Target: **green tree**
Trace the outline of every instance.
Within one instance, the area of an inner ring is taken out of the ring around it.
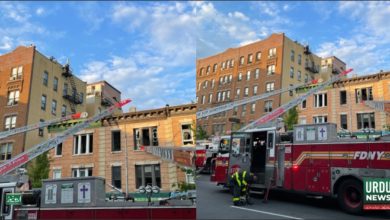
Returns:
[[[287,129],[288,130],[292,130],[294,125],[298,123],[298,111],[296,106],[285,113],[283,117],[285,125],[285,126]]]
[[[197,126],[196,128],[195,137],[196,140],[204,140],[209,138],[207,137],[209,137],[207,133],[201,126]]]
[[[42,180],[48,178],[50,169],[50,161],[48,156],[48,152],[45,152],[37,157],[32,161],[29,162],[27,166],[28,174],[29,177],[31,181],[33,189],[34,188],[40,188],[42,185]]]

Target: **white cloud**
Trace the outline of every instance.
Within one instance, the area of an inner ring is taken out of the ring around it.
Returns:
[[[92,32],[99,30],[102,23],[104,22],[105,18],[105,10],[100,10],[99,4],[95,2],[82,2],[84,3],[77,6],[80,18],[89,26],[86,30],[87,34],[92,34]]]
[[[1,40],[0,41],[0,50],[9,50],[13,47],[13,43],[11,38],[7,36],[3,36]]]
[[[389,60],[390,56],[387,48],[390,48],[390,34],[387,21],[390,16],[390,3],[386,2],[339,2],[338,12],[343,16],[347,16],[352,21],[356,23],[356,27],[350,31],[352,33],[350,37],[343,37],[334,42],[325,42],[321,44],[317,54],[324,56],[331,55],[336,55],[346,62],[348,66],[354,68],[356,73],[363,74],[378,72],[378,68],[390,68],[390,64],[386,63],[385,60]]]
[[[31,15],[28,9],[23,5],[19,3],[11,2],[0,2],[0,12],[1,10],[0,17],[2,17],[7,18],[19,23],[22,23],[27,21],[31,16]]]
[[[44,8],[40,7],[38,8],[37,8],[35,12],[36,14],[36,15],[40,16],[45,14],[45,12],[46,12]]]
[[[229,17],[236,18],[240,19],[244,21],[248,21],[249,19],[247,16],[240,12],[236,11],[232,13],[230,11],[228,14]]]

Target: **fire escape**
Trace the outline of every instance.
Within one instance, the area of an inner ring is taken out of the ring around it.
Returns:
[[[65,77],[70,84],[72,92],[69,95],[68,88],[64,88],[63,94],[63,98],[69,101],[70,106],[72,113],[75,113],[76,111],[76,105],[78,104],[82,104],[82,99],[81,94],[78,93],[74,77],[73,76],[72,71],[69,64],[68,62],[65,66],[62,67],[62,76]]]
[[[318,73],[319,71],[315,64],[314,59],[313,61],[313,56],[310,50],[308,45],[307,45],[305,46],[304,47],[304,54],[309,58],[309,62],[305,62],[305,69],[311,72],[312,73]]]

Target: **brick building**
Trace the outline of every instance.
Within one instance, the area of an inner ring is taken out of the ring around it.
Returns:
[[[78,177],[83,176],[97,176],[105,178],[107,183],[116,187],[127,193],[136,191],[140,186],[149,183],[160,186],[163,191],[171,191],[176,189],[175,184],[182,182],[193,182],[191,175],[187,175],[174,163],[165,161],[141,150],[140,146],[173,146],[179,148],[183,146],[194,146],[193,132],[191,128],[195,122],[196,104],[188,104],[157,109],[126,113],[105,118],[100,122],[66,140],[62,144],[51,150],[49,154],[52,159],[50,167],[50,178]],[[66,128],[65,124],[50,127],[49,131],[54,135]],[[111,189],[107,184],[107,191]]]
[[[320,78],[326,80],[333,74],[337,74],[332,68],[320,70],[321,58],[310,52],[309,47],[301,45],[297,42],[290,39],[282,33],[280,34],[273,34],[266,39],[236,48],[230,48],[223,52],[215,55],[197,60],[196,90],[198,111],[213,107],[232,101],[239,100],[251,96],[269,92],[297,84]],[[258,101],[235,108],[229,111],[214,115],[197,121],[197,124],[205,129],[208,134],[221,134],[228,133],[260,117],[292,99],[294,95],[293,91],[273,96],[267,99]],[[229,122],[229,118],[236,118],[240,119],[240,124]],[[335,65],[335,69],[340,67]]]
[[[69,65],[64,66],[58,63],[53,57],[49,58],[40,53],[34,46],[19,46],[14,50],[0,56],[0,131],[4,131],[60,117],[71,112],[81,111],[85,111],[85,106],[84,102],[86,83],[74,76],[71,71]],[[1,155],[0,160],[6,160],[47,139],[47,133],[44,129],[40,129],[12,136],[0,140],[0,149]]]
[[[374,109],[363,104],[362,101],[372,100],[375,101],[386,101],[390,100],[390,72],[381,72],[373,75],[358,76],[354,76],[337,82],[326,89],[315,94],[306,100],[298,107],[299,115],[298,124],[330,122],[337,123],[338,133],[343,129],[352,132],[356,132],[365,128],[375,129],[376,131],[385,130],[390,123],[390,119],[385,112]],[[304,93],[306,89],[302,89],[299,93]],[[386,109],[389,110],[388,104],[385,104]]]
[[[87,111],[90,116],[97,114],[111,106],[115,103],[121,101],[121,92],[106,81],[98,81],[100,82],[96,82],[87,84],[86,89],[86,109]],[[117,109],[114,113],[117,114],[122,113],[122,110]]]

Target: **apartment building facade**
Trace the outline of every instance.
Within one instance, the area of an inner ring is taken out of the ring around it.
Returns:
[[[194,135],[192,129],[195,123],[196,105],[192,104],[174,106],[157,109],[125,113],[104,118],[99,124],[76,134],[49,152],[51,160],[49,178],[57,178],[91,176],[97,176],[105,178],[107,183],[106,192],[111,190],[111,185],[127,193],[136,191],[139,187],[147,184],[158,185],[162,191],[172,191],[177,189],[177,184],[183,182],[193,183],[193,176],[187,174],[174,163],[166,161],[143,151],[141,146],[164,146],[181,148],[183,146],[194,146]],[[50,126],[50,132],[54,135],[64,129],[63,125]]]
[[[85,106],[84,102],[86,83],[74,76],[71,72],[69,65],[64,66],[58,63],[53,57],[49,58],[40,53],[34,46],[19,46],[14,50],[0,56],[0,122],[1,126],[0,131],[4,131],[60,117],[73,112],[85,111]],[[1,154],[0,161],[7,160],[20,153],[47,139],[48,135],[46,129],[40,129],[16,135],[0,140],[0,150]]]
[[[355,132],[361,131],[368,128],[375,131],[387,130],[390,123],[390,119],[386,112],[375,109],[365,105],[363,101],[386,101],[390,100],[390,72],[381,72],[375,74],[348,78],[335,83],[326,89],[315,94],[307,99],[298,107],[299,115],[298,124],[331,122],[337,124],[338,132],[346,131]],[[385,103],[385,110],[390,111],[390,105]],[[304,89],[300,92],[305,93]]]
[[[320,79],[327,80],[333,73],[327,70],[319,74],[320,70],[321,58],[311,52],[308,46],[304,46],[282,34],[272,34],[266,39],[236,48],[230,48],[223,52],[215,55],[197,60],[197,64],[196,88],[198,111],[217,106],[225,103],[246,98],[251,96],[258,95],[301,83],[309,82],[313,79]],[[269,112],[292,99],[294,96],[294,90],[286,93],[278,94],[264,100],[259,100],[253,103],[247,104],[219,114],[198,120],[197,124],[212,135],[219,135],[229,133]],[[237,120],[230,120],[233,118]]]
[[[121,92],[106,81],[98,81],[100,82],[96,82],[87,84],[86,89],[86,110],[90,116],[97,114],[108,108],[117,102],[121,101]],[[119,109],[114,112],[114,114],[119,114],[123,111]]]

